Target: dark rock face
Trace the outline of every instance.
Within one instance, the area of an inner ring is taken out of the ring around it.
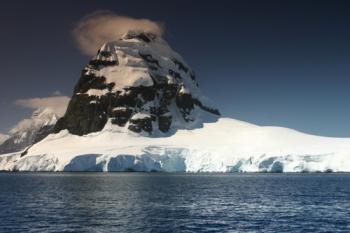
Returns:
[[[135,87],[129,88],[124,92],[109,93],[103,96],[97,97],[80,92],[85,90],[79,87],[83,86],[80,81],[75,89],[76,94],[74,94],[68,106],[67,111],[64,117],[58,120],[54,130],[56,133],[63,129],[68,129],[71,134],[82,135],[102,130],[108,118],[111,118],[111,122],[120,126],[124,126],[129,122],[130,124],[129,129],[135,132],[141,132],[141,130],[148,132],[152,132],[152,121],[158,120],[159,128],[162,132],[167,132],[170,127],[172,117],[165,114],[170,114],[169,110],[169,106],[174,98],[179,87],[175,85],[162,84],[149,87]],[[134,120],[131,120],[132,115],[145,111],[150,113],[150,118]],[[150,102],[154,102],[155,98],[159,99],[159,106],[144,107]],[[101,86],[104,84],[97,84],[93,82],[95,86]],[[103,77],[99,81],[104,82]]]
[[[110,90],[113,88],[114,84],[114,83],[107,84],[105,83],[106,79],[105,77],[97,77],[92,74],[87,75],[85,74],[86,70],[83,70],[81,77],[78,82],[74,90],[74,93],[84,93],[88,91],[90,89],[97,89],[102,90],[107,88]]]
[[[108,96],[104,98],[97,104],[90,102],[94,100],[87,95],[76,95],[72,97],[72,98],[68,106],[67,111],[64,117],[58,120],[55,126],[54,132],[58,132],[62,129],[68,129],[70,133],[78,135],[82,135],[102,130],[107,121],[107,104],[109,99]]]
[[[124,37],[127,39],[133,39],[135,38],[143,41],[147,43],[149,43],[154,40],[156,36],[155,35],[151,33],[139,32],[130,32]]]
[[[176,104],[178,108],[179,108],[182,115],[185,120],[191,120],[187,117],[189,116],[191,111],[193,110],[194,106],[194,101],[191,95],[187,93],[178,93],[176,97]]]
[[[67,111],[64,117],[59,119],[54,129],[56,133],[63,129],[68,129],[71,134],[82,135],[102,130],[109,117],[112,123],[120,126],[124,126],[129,122],[128,129],[137,132],[145,131],[151,133],[152,131],[152,121],[157,121],[159,130],[166,133],[171,127],[172,119],[170,112],[170,105],[175,102],[185,121],[189,121],[193,120],[189,116],[194,107],[197,106],[206,111],[219,115],[218,110],[206,107],[198,100],[192,97],[191,94],[180,92],[180,85],[174,84],[168,84],[164,82],[155,82],[154,86],[148,87],[133,87],[126,89],[123,93],[118,91],[114,93],[109,93],[99,97],[86,94],[90,85],[97,89],[103,89],[111,87],[111,84],[105,84],[105,77],[100,78],[83,75],[75,88],[75,92],[68,106]],[[130,118],[135,114],[142,111],[150,112],[150,118],[134,120]],[[157,98],[158,106],[145,107],[149,102],[153,102]]]
[[[101,68],[109,66],[113,66],[118,65],[118,61],[108,48],[104,48],[99,50],[95,58],[92,59],[89,63],[90,66],[94,69],[98,70]]]
[[[80,78],[74,89],[74,93],[67,109],[66,113],[63,118],[59,119],[54,129],[56,133],[66,128],[71,134],[82,135],[102,130],[110,118],[111,123],[122,127],[126,126],[130,130],[139,133],[144,131],[150,134],[157,128],[164,133],[169,131],[174,120],[174,111],[179,113],[182,117],[185,122],[190,122],[195,120],[191,115],[192,111],[197,107],[204,111],[209,112],[215,115],[220,115],[218,110],[207,107],[198,99],[192,96],[191,92],[185,92],[181,91],[184,87],[183,75],[187,75],[188,80],[198,87],[194,72],[181,61],[175,58],[169,58],[165,67],[162,67],[159,57],[150,50],[132,52],[131,59],[141,60],[146,68],[152,80],[153,85],[144,86],[142,85],[127,87],[116,89],[113,82],[108,83],[107,78],[103,76],[96,75],[101,69],[112,66],[120,66],[120,62],[125,58],[125,54],[118,60],[116,53],[111,50],[116,47],[104,45],[98,52],[97,55],[83,70]],[[136,39],[150,45],[156,38],[154,35],[145,33],[130,33],[124,37],[127,39]],[[102,95],[92,95],[88,93],[92,89],[104,91]],[[138,112],[148,116],[139,119],[134,117]],[[133,69],[134,66],[128,67]],[[125,53],[124,49],[121,53]]]
[[[136,132],[140,133],[142,130],[146,132],[152,132],[152,121],[151,117],[144,117],[146,118],[138,119],[131,119],[129,120],[130,124],[129,123],[128,129],[133,131]]]
[[[112,123],[120,126],[124,126],[130,118],[132,114],[132,109],[128,108],[120,108],[122,109],[118,109],[112,110],[111,115],[112,119]]]
[[[170,128],[172,121],[172,117],[170,116],[165,116],[161,115],[160,117],[159,115],[159,130],[163,132],[167,132]]]
[[[184,72],[188,72],[189,70],[190,69],[183,64],[183,63],[178,60],[174,58],[173,61],[174,62],[177,67],[178,65],[179,70],[183,70]]]
[[[156,70],[158,66],[159,68],[160,66],[158,60],[157,60],[152,57],[153,56],[149,54],[145,54],[139,53],[140,57],[141,57],[149,64],[154,65],[153,68],[154,66]]]

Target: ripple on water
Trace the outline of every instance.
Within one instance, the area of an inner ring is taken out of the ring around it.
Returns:
[[[350,232],[350,174],[173,174],[151,173],[0,173],[0,232],[24,232],[30,230],[34,232],[109,232],[113,231],[124,232],[198,232],[249,231],[278,232],[282,231],[299,232]]]

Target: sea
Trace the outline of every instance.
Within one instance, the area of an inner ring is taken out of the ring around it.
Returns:
[[[223,174],[201,173],[192,174],[182,173],[95,173],[91,172],[79,173],[42,173],[38,172],[24,173],[5,173],[0,173],[0,232],[142,232],[350,232],[350,173],[306,173],[296,174],[280,173],[276,174],[266,173],[231,173]]]

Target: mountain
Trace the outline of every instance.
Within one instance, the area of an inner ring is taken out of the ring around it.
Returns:
[[[201,126],[203,122],[215,121],[220,114],[218,110],[210,106],[199,90],[195,75],[179,54],[173,51],[162,38],[150,33],[130,31],[117,41],[105,43],[99,50],[97,54],[83,70],[80,79],[75,87],[74,92],[66,113],[58,122],[55,127],[55,133],[65,129],[76,135],[83,135],[102,130],[109,120],[112,125],[124,127],[134,132],[152,136],[158,136],[167,135],[175,132],[179,129],[188,129]]]
[[[59,116],[54,109],[50,108],[40,108],[32,113],[31,118],[20,121],[15,127],[10,130],[9,135],[0,145],[0,154],[18,151],[22,150],[27,147],[41,140],[51,133],[56,123]]]
[[[149,33],[131,31],[118,40],[104,44],[95,56],[83,70],[65,114],[56,123],[51,134],[24,151],[0,155],[0,170],[21,171],[158,171],[175,172],[179,171],[192,172],[307,172],[350,171],[350,138],[331,138],[308,135],[288,128],[259,126],[228,118],[221,117],[219,112],[202,94],[193,71],[179,55],[161,38]]]
[[[8,139],[9,135],[1,134],[0,132],[0,145],[5,141]]]

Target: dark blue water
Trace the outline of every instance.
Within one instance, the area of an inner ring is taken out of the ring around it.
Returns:
[[[350,232],[350,174],[208,174],[117,173],[0,173],[0,232],[167,232]]]

